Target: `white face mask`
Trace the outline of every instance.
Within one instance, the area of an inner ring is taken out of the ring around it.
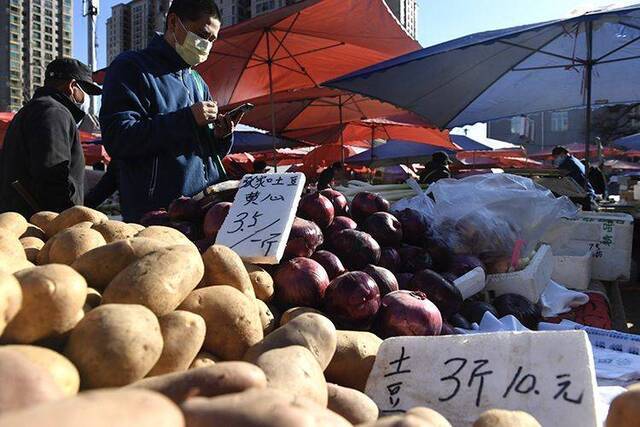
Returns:
[[[187,33],[183,44],[178,43],[175,33],[173,34],[175,42],[175,50],[184,61],[192,67],[197,65],[206,61],[213,46],[212,42],[198,36],[185,28],[181,20],[177,18],[183,28]]]
[[[82,102],[78,102],[75,98],[76,97],[72,95],[72,99],[75,105],[79,108],[86,114],[89,112],[89,107],[90,103],[89,96],[80,86],[76,84],[76,88],[80,90],[83,94],[83,100]]]

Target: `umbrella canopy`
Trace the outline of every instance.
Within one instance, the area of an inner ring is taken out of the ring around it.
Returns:
[[[585,148],[583,144],[576,143],[570,144],[564,146],[571,154],[580,159],[585,158]],[[545,160],[543,159],[550,160],[552,157],[552,147],[550,147],[544,151],[531,154],[528,156],[531,158]],[[622,151],[612,147],[603,147],[602,151],[602,155],[606,157],[618,156],[619,155],[624,154]],[[589,156],[594,157],[598,155],[598,148],[594,146],[589,148]]]
[[[307,0],[223,29],[220,33],[210,58],[198,68],[220,105],[226,105],[284,90],[317,86],[324,81],[399,55],[418,49],[420,45],[408,36],[391,13],[383,0]]]
[[[234,134],[234,143],[232,147],[231,153],[237,153],[263,151],[271,149],[273,146],[273,137],[263,132],[255,131],[236,131]],[[284,138],[277,138],[276,145],[281,148],[295,148],[309,145],[302,142]]]
[[[446,128],[535,112],[586,106],[636,102],[640,100],[640,12],[640,5],[607,11],[588,13],[578,17],[471,35],[412,53],[365,69],[325,84],[329,86],[360,93],[389,102],[419,114],[441,128]],[[590,124],[591,108],[586,108],[586,144],[590,142]]]
[[[322,170],[334,163],[355,155],[362,150],[351,146],[329,145],[316,147],[305,156],[299,171],[303,172],[310,179],[315,179]]]
[[[385,143],[346,159],[345,162],[351,165],[366,165],[372,167],[379,167],[393,165],[418,163],[428,161],[435,152],[440,151],[445,151],[450,155],[454,154],[455,150],[444,150],[440,147],[427,144],[408,141],[396,140],[390,140]]]
[[[492,150],[492,148],[477,141],[464,135],[456,135],[450,134],[449,136],[453,143],[454,143],[463,150],[481,151],[485,151]]]
[[[5,136],[10,123],[14,117],[15,113],[9,112],[0,112],[0,149],[2,148],[4,141]]]
[[[619,138],[613,142],[613,146],[614,145],[623,149],[628,150],[636,150],[640,149],[640,133]]]

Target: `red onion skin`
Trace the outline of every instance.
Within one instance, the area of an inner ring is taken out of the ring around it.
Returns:
[[[387,212],[390,206],[389,202],[377,194],[368,192],[360,192],[355,195],[351,203],[351,207],[350,209],[352,218],[360,224],[370,215],[377,212]]]
[[[399,285],[397,280],[394,274],[390,271],[382,267],[376,266],[370,264],[365,267],[362,271],[366,273],[374,279],[379,288],[381,297],[383,297],[387,294],[391,292],[399,290]]]
[[[395,248],[385,247],[381,249],[381,255],[378,264],[379,266],[387,269],[395,274],[399,269],[401,263],[401,259],[398,252]]]
[[[169,217],[174,221],[197,221],[201,220],[203,213],[198,202],[188,197],[181,196],[181,197],[172,201],[168,208]]]
[[[325,231],[326,236],[328,241],[331,236],[342,230],[347,229],[357,229],[357,223],[350,218],[345,216],[336,216],[331,224]]]
[[[402,243],[403,233],[402,227],[399,221],[394,216],[387,212],[376,212],[368,217],[364,222],[363,226],[363,230],[368,233],[382,246],[389,246],[394,247],[399,245]]]
[[[286,308],[298,306],[302,306],[315,308],[320,307],[327,288],[329,284],[329,278],[326,272],[322,266],[314,260],[307,258],[298,257],[283,263],[279,268],[274,276],[275,298],[281,308]]]
[[[314,253],[311,258],[319,263],[324,268],[328,275],[330,280],[332,280],[336,277],[347,272],[340,260],[336,255],[331,252],[324,250],[319,250]]]
[[[408,244],[419,246],[424,245],[424,240],[429,230],[428,224],[419,212],[408,208],[401,211],[393,211],[394,214],[401,224],[403,232],[403,241]]]
[[[382,298],[380,309],[376,321],[376,330],[379,335],[384,338],[396,336],[430,336],[439,335],[442,329],[443,323],[441,314],[437,307],[430,301],[424,293],[418,292],[400,290],[388,294]]]
[[[336,190],[332,189],[325,189],[320,192],[321,194],[330,200],[334,207],[334,214],[337,216],[346,216],[348,213],[348,202],[345,196],[341,193]]]
[[[480,259],[472,255],[453,255],[450,259],[448,271],[460,277],[464,275],[475,268],[480,267],[486,270],[485,266],[480,260]]]
[[[370,276],[363,272],[358,271],[343,274],[332,280],[326,290],[324,301],[324,310],[335,323],[340,327],[357,329],[365,329],[369,327],[374,319],[380,305],[380,292],[375,282]]]
[[[401,259],[399,271],[407,273],[416,273],[426,268],[432,268],[432,259],[428,251],[420,247],[409,245],[403,245],[397,249]]]
[[[411,273],[397,273],[395,275],[399,285],[400,290],[407,290],[409,289],[409,285],[415,274]]]
[[[363,268],[368,264],[377,264],[380,257],[380,247],[376,241],[367,233],[355,230],[343,230],[332,236],[329,242],[333,251],[340,259],[346,268],[351,271]]]
[[[156,225],[166,226],[170,226],[171,221],[168,212],[165,210],[158,210],[156,211],[152,211],[145,213],[142,217],[140,221],[141,225],[146,227]]]
[[[226,218],[231,207],[232,203],[228,202],[221,202],[210,207],[205,216],[203,226],[204,233],[205,237],[215,237],[222,226],[223,223]]]
[[[334,218],[334,207],[330,200],[319,193],[313,193],[302,197],[299,204],[298,213],[300,217],[314,222],[323,229],[329,226],[332,222]]]
[[[303,257],[310,257],[316,249],[318,247],[325,241],[323,235],[318,225],[310,221],[297,217],[294,220],[294,221],[284,253],[286,258]]]
[[[463,299],[459,289],[436,272],[428,269],[425,269],[416,273],[409,285],[409,290],[424,292],[428,297],[439,309],[445,319],[454,314],[460,311],[462,305]]]

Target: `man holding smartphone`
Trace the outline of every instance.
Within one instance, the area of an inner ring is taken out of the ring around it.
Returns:
[[[119,161],[118,179],[123,220],[137,223],[145,212],[165,207],[174,199],[182,195],[191,196],[226,178],[221,159],[230,151],[233,141],[232,132],[243,113],[223,115],[218,113],[218,108],[202,78],[193,68],[207,59],[221,27],[221,13],[214,0],[174,0],[169,8],[164,35],[157,35],[145,50],[126,52],[118,56],[108,68],[104,84],[100,120],[104,145],[110,155]]]

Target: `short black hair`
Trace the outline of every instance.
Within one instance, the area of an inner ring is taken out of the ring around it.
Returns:
[[[261,160],[257,160],[253,162],[253,170],[263,170],[267,167],[267,163],[265,161]]]
[[[562,154],[569,154],[569,152],[567,148],[562,146],[557,146],[553,148],[552,152],[552,156],[554,156]]]
[[[214,0],[173,0],[167,13],[167,16],[172,13],[176,14],[181,20],[196,21],[200,19],[205,15],[212,15],[222,23],[222,15],[219,7]]]

